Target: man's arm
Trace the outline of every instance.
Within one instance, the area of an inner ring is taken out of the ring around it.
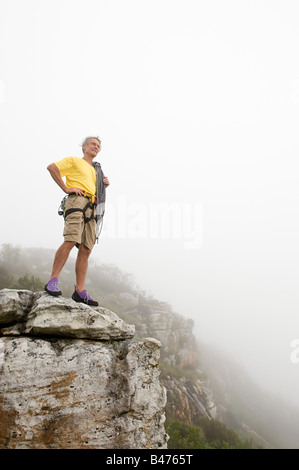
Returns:
[[[83,195],[83,190],[79,188],[68,188],[65,184],[60,174],[60,172],[57,166],[53,163],[51,163],[47,168],[47,169],[50,173],[53,179],[64,192],[68,194],[72,193],[76,193],[78,195]]]

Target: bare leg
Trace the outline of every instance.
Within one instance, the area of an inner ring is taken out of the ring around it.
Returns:
[[[79,247],[79,249],[77,257],[75,269],[76,273],[76,288],[77,292],[82,292],[85,288],[85,280],[87,272],[88,264],[88,260],[91,253],[91,250],[86,247],[85,245],[81,244]]]
[[[58,249],[55,255],[52,271],[51,278],[58,278],[61,271],[69,256],[70,252],[74,246],[75,246],[76,242],[65,241]]]

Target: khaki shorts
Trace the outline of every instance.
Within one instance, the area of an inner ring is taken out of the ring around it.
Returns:
[[[92,250],[94,246],[96,239],[96,223],[95,218],[86,223],[84,221],[84,217],[83,212],[79,211],[75,211],[67,215],[65,222],[63,234],[65,241],[69,241],[76,242],[77,248],[81,244],[85,245],[88,249]],[[90,201],[86,197],[71,195],[66,200],[65,210],[75,208],[84,209],[86,205]],[[95,213],[95,209],[89,208],[85,212],[86,219]]]

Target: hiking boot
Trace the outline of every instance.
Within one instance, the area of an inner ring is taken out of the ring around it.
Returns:
[[[94,306],[98,306],[98,302],[94,300],[87,294],[86,290],[84,290],[81,292],[80,293],[75,290],[72,296],[72,299],[77,302],[81,302],[87,305]]]
[[[49,295],[54,296],[58,296],[62,295],[62,293],[59,288],[59,283],[57,278],[52,278],[45,287],[45,290]]]

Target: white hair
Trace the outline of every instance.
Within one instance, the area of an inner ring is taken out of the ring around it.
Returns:
[[[99,137],[97,136],[89,136],[85,138],[81,145],[83,153],[84,153],[84,151],[83,146],[87,144],[88,144],[91,139],[95,139],[98,140],[98,141],[100,145],[100,150],[101,148],[101,141]]]

